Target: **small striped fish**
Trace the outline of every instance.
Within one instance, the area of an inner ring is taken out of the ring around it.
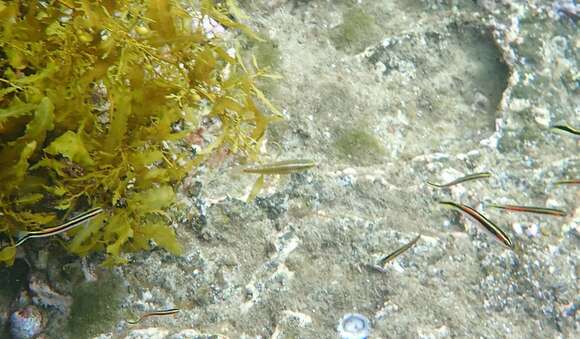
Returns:
[[[508,205],[504,205],[488,204],[489,207],[501,209],[509,211],[524,212],[549,215],[565,217],[567,214],[565,211],[557,209],[540,207],[528,206]]]
[[[313,167],[317,165],[315,161],[309,160],[300,159],[298,160],[289,160],[277,162],[251,167],[245,168],[241,170],[246,173],[263,174],[288,174],[302,171]]]
[[[556,129],[570,133],[575,135],[580,136],[580,130],[573,127],[569,125],[555,125],[550,128],[555,129]]]
[[[580,179],[562,179],[564,180],[559,180],[554,183],[557,185],[569,185],[580,184]]]
[[[418,235],[418,236],[409,242],[393,252],[386,256],[380,259],[378,263],[375,268],[382,272],[384,272],[388,263],[392,261],[400,255],[408,250],[416,244],[419,239],[420,239],[421,235]]]
[[[104,212],[104,209],[100,208],[95,208],[77,216],[62,224],[57,226],[38,231],[34,231],[28,232],[21,238],[16,242],[15,247],[21,245],[26,241],[30,239],[39,238],[43,238],[52,236],[66,232],[79,226],[100,214]]]
[[[509,248],[513,250],[513,243],[505,232],[492,222],[483,215],[474,209],[468,206],[448,201],[440,201],[439,203],[446,206],[454,208],[462,212],[467,214],[479,222],[484,228],[486,230],[496,237],[500,242]]]
[[[432,182],[428,181],[426,183],[430,185],[439,188],[444,188],[459,184],[467,181],[481,179],[491,177],[491,173],[487,172],[483,172],[481,173],[477,173],[465,176],[457,179],[445,184],[436,184]]]
[[[159,316],[172,315],[177,314],[180,310],[177,308],[171,308],[173,309],[162,310],[150,312],[144,314],[137,320],[131,321],[133,320],[128,320],[127,323],[134,325],[139,323],[143,321],[145,319],[152,316]]]

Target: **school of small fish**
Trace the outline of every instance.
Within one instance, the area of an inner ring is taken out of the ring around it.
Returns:
[[[251,199],[257,194],[263,184],[265,175],[284,175],[303,171],[316,166],[315,161],[300,159],[298,160],[288,160],[255,166],[242,169],[244,173],[261,175],[250,194]],[[37,231],[31,231],[26,233],[10,246],[17,247],[31,239],[46,238],[67,232],[86,223],[104,212],[104,208],[93,208],[57,226],[52,227]],[[514,244],[507,234],[498,226],[481,213],[473,208],[464,204],[450,201],[438,201],[443,206],[449,207],[465,214],[476,220],[483,228],[508,249],[514,250]],[[552,216],[565,217],[568,212],[551,208],[530,206],[487,204],[487,206],[511,212],[521,212],[542,214]],[[375,263],[369,264],[371,268],[383,273],[387,273],[387,266],[399,256],[414,247],[421,237],[420,233],[409,242],[387,255],[383,256]],[[489,178],[493,175],[487,171],[464,176],[447,183],[438,184],[430,181],[425,182],[435,188],[443,189],[469,181]],[[137,320],[126,320],[127,324],[135,325],[140,323],[149,317],[174,315],[180,312],[180,308],[170,308],[143,313]],[[579,130],[567,125],[557,125],[552,128],[579,136]],[[555,182],[556,185],[571,185],[580,183],[580,178],[562,179]]]
[[[514,244],[507,233],[481,213],[473,208],[464,204],[448,201],[439,201],[440,205],[452,208],[469,216],[477,221],[483,228],[487,232],[507,248],[513,250]],[[516,212],[533,213],[560,217],[564,217],[568,215],[566,211],[553,208],[530,206],[487,204],[488,207],[495,208],[511,212]],[[386,268],[388,263],[393,261],[398,256],[412,248],[417,242],[421,235],[418,235],[416,238],[389,254],[379,259],[377,263],[367,264],[372,268],[383,273],[387,272]],[[491,172],[482,172],[467,175],[445,183],[438,184],[430,181],[426,181],[427,184],[435,188],[443,189],[469,181],[481,179],[486,179],[492,177]],[[562,131],[575,135],[580,135],[580,130],[568,125],[554,125],[550,129]],[[571,185],[580,184],[580,179],[575,178],[573,179],[562,179],[555,182],[554,185]]]
[[[508,235],[499,227],[478,211],[466,205],[448,201],[440,201],[439,203],[445,206],[451,207],[472,217],[499,241],[510,249],[513,249],[514,245]],[[552,208],[531,206],[489,204],[488,207],[514,212],[520,212],[541,214],[553,216],[563,217],[567,216],[567,212],[562,210]],[[485,172],[468,175],[457,179],[447,184],[434,184],[428,181],[426,182],[430,185],[439,188],[444,188],[471,180],[486,178],[491,177],[491,173]],[[580,135],[580,130],[568,125],[556,125],[551,128],[576,135]],[[555,182],[556,185],[572,184],[576,184],[580,183],[580,179],[562,179]]]

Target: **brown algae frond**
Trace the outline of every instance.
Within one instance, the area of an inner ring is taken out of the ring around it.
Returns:
[[[237,30],[254,37],[249,28],[231,19],[225,10],[209,0],[201,0],[199,9],[180,7],[177,2],[166,0],[92,2],[77,0],[45,2],[34,1],[0,1],[0,237],[13,246],[0,248],[0,263],[12,264],[15,253],[14,245],[18,233],[42,232],[69,219],[69,214],[101,206],[107,212],[68,232],[72,237],[66,249],[81,256],[96,251],[106,252],[108,265],[125,263],[122,252],[149,249],[152,242],[176,255],[183,251],[163,211],[175,203],[174,185],[216,151],[256,157],[261,139],[272,118],[258,109],[258,101],[270,109],[271,105],[254,83],[264,72],[251,65],[244,65],[238,51],[201,23],[208,20],[218,26]],[[217,126],[209,144],[193,152],[186,138],[197,129],[202,121],[213,121]]]

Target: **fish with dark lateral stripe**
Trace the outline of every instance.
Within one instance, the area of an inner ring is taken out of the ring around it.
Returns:
[[[444,188],[452,186],[468,181],[487,178],[491,177],[491,173],[487,172],[483,172],[481,173],[477,173],[465,176],[457,179],[445,184],[438,184],[428,181],[426,183],[430,185],[439,188]]]
[[[580,130],[569,125],[555,125],[550,128],[555,129],[556,129],[569,133],[573,134],[577,136],[580,136]]]
[[[171,308],[173,309],[162,310],[150,312],[144,314],[137,320],[127,320],[127,323],[134,325],[140,323],[145,319],[149,317],[156,316],[164,316],[173,315],[177,314],[180,310],[177,308]]]
[[[439,201],[439,203],[445,206],[454,208],[470,216],[480,223],[484,228],[484,229],[490,233],[505,246],[513,250],[513,244],[511,240],[505,232],[486,217],[474,209],[466,205],[448,201]]]
[[[557,185],[575,185],[580,184],[580,179],[562,179],[564,180],[559,180],[554,183]]]
[[[95,217],[104,212],[104,209],[100,208],[96,208],[90,210],[75,217],[60,225],[42,230],[38,231],[32,231],[28,232],[21,238],[16,242],[14,246],[20,246],[26,241],[30,239],[39,238],[43,238],[52,236],[66,232],[75,228],[90,220]]]
[[[250,167],[244,168],[241,170],[246,173],[263,174],[288,174],[303,171],[318,165],[312,160],[299,159],[297,160],[290,160],[282,161]]]
[[[510,211],[519,212],[523,212],[541,214],[548,215],[565,217],[567,214],[567,212],[562,210],[551,208],[538,207],[532,206],[505,205],[490,204],[487,206],[494,208]]]
[[[421,235],[419,235],[409,242],[393,252],[388,255],[383,257],[379,261],[378,259],[378,264],[369,264],[369,266],[381,272],[385,273],[387,264],[392,261],[400,255],[408,250],[414,246],[417,242],[420,239]]]

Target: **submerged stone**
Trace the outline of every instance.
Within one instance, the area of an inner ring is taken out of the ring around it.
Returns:
[[[14,339],[24,339],[33,338],[40,334],[44,327],[43,320],[43,316],[40,310],[36,306],[30,305],[14,312],[10,317],[10,332]]]

